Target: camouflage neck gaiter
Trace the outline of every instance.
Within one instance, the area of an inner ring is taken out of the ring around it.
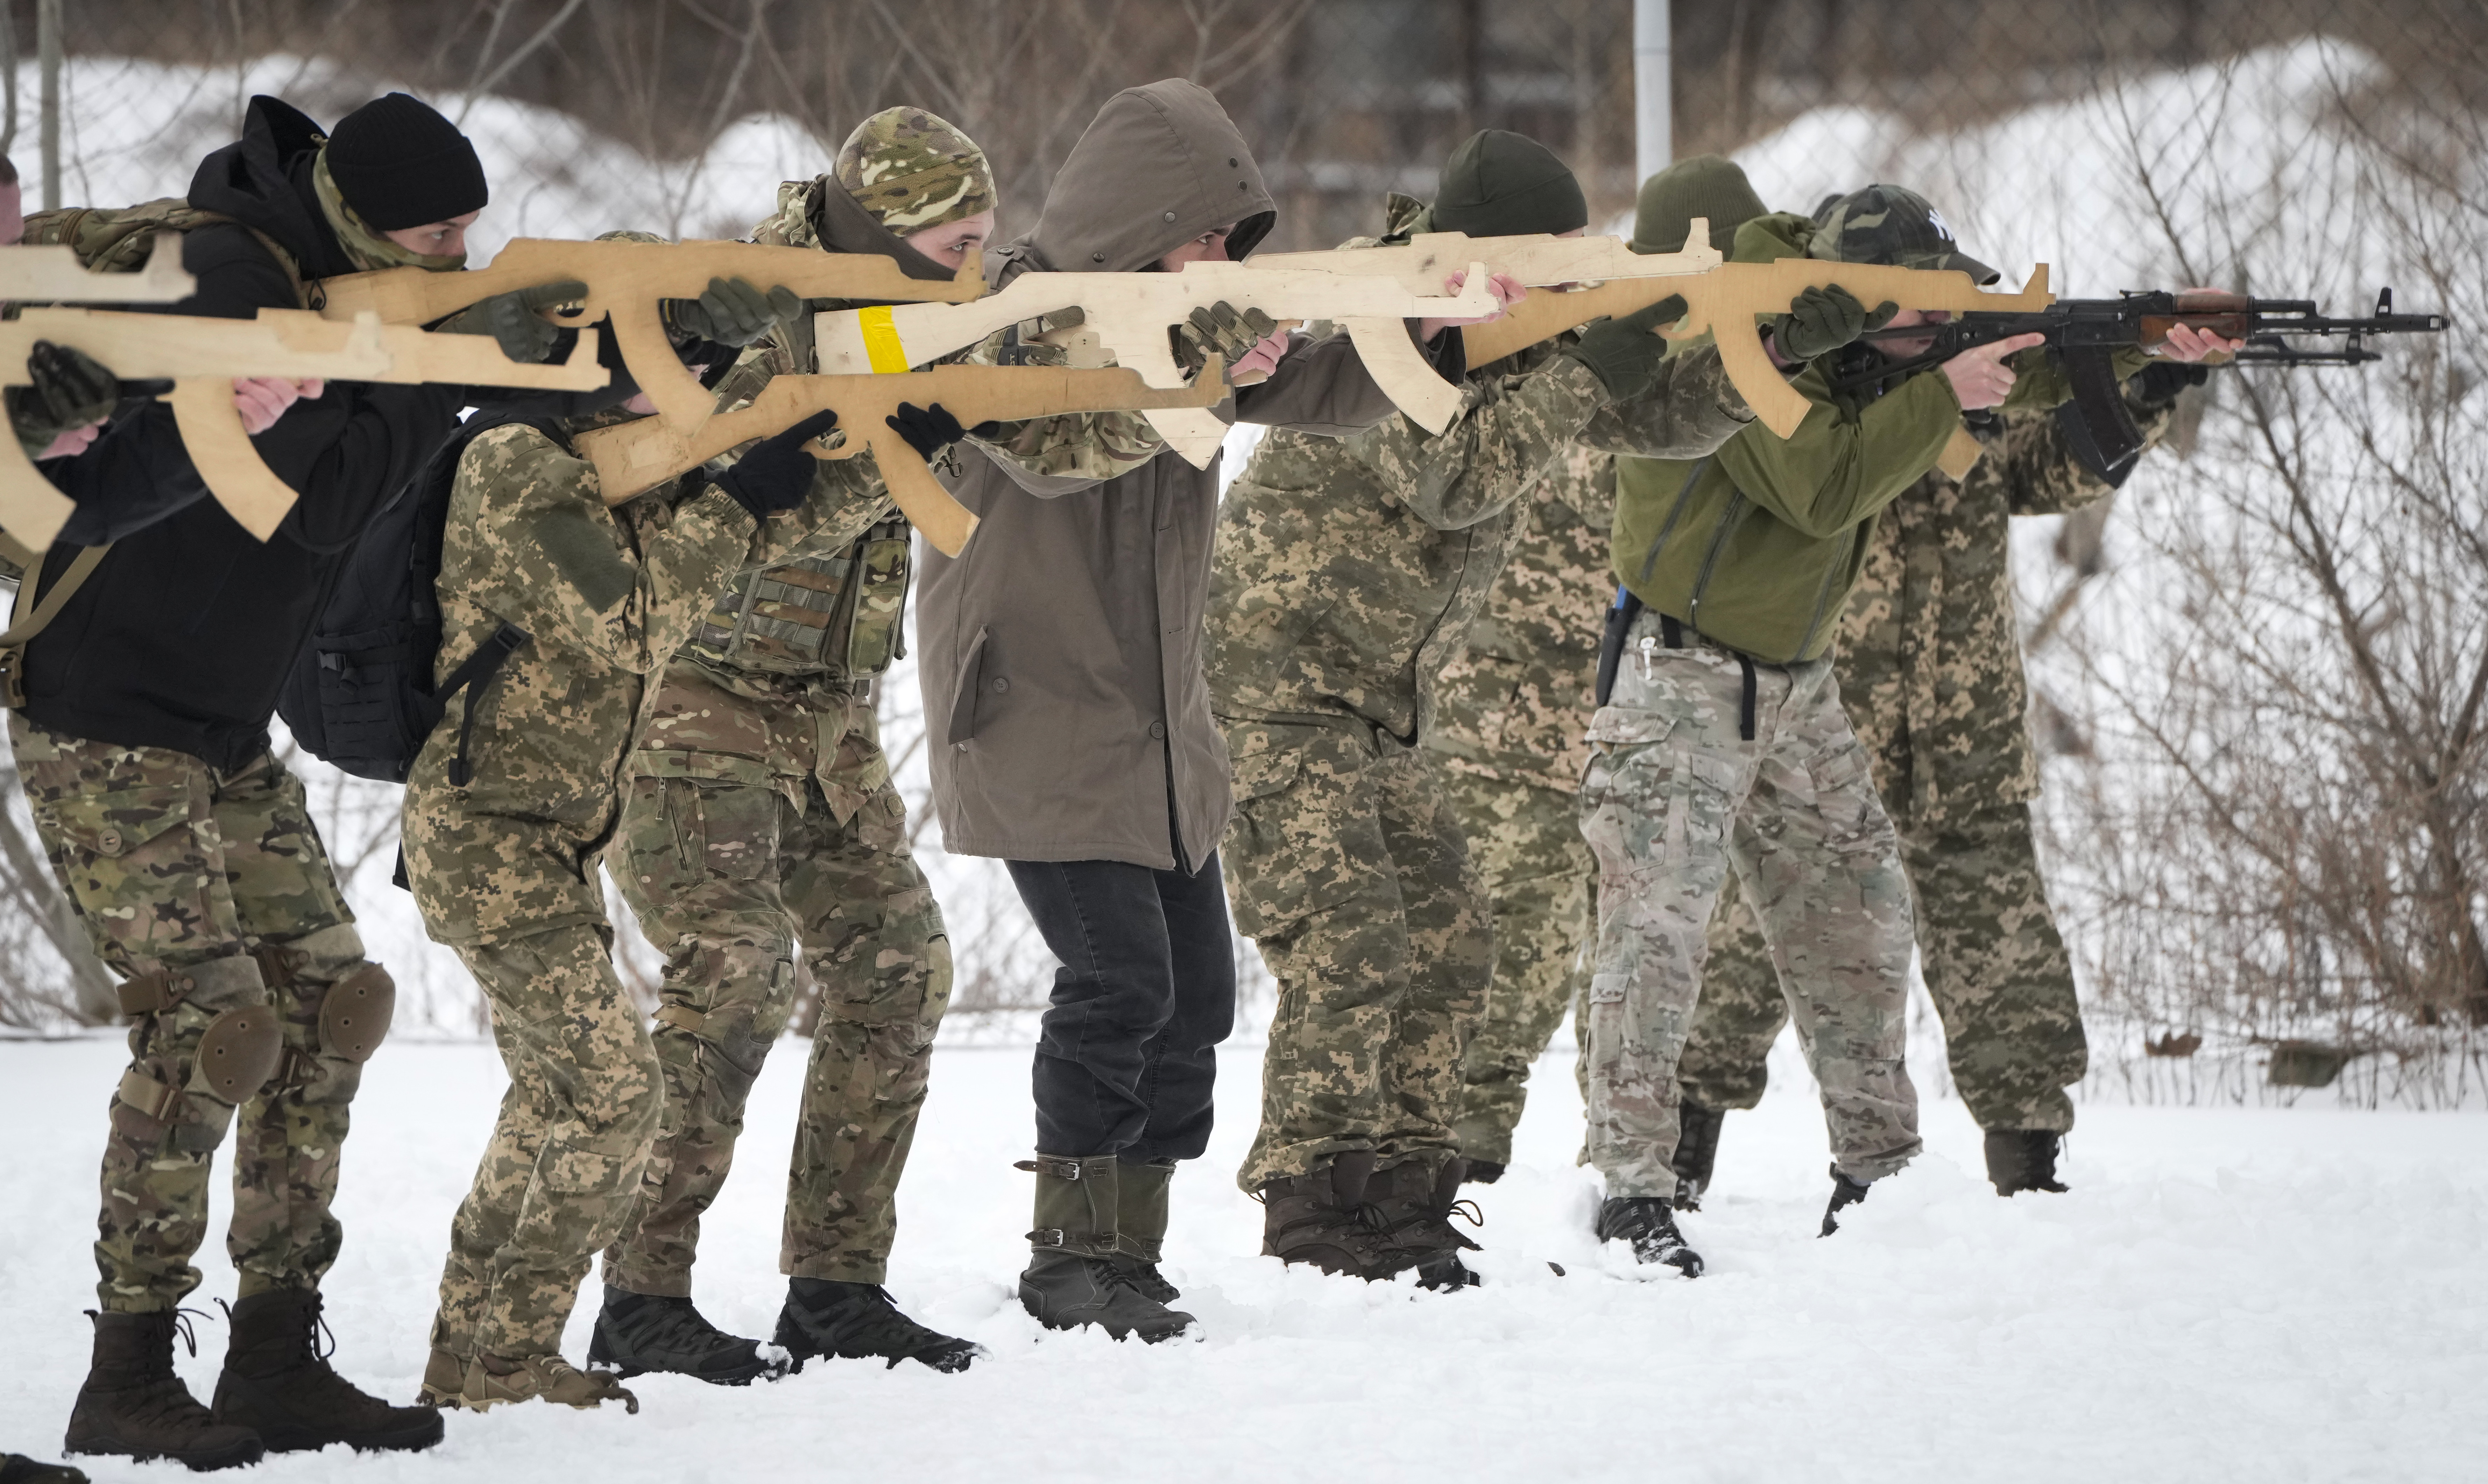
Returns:
[[[328,169],[326,147],[324,143],[314,161],[313,184],[325,214],[350,261],[364,271],[410,266],[434,271],[448,271],[464,269],[466,254],[428,255],[404,247],[364,223],[343,198]]]

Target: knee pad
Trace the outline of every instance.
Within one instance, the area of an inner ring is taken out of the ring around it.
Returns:
[[[379,964],[365,962],[334,983],[323,996],[319,1012],[320,1044],[324,1055],[355,1064],[369,1061],[392,1024],[396,991],[392,977]]]
[[[240,1105],[260,1090],[273,1074],[284,1053],[282,1034],[274,1008],[263,1004],[227,1011],[217,1015],[203,1032],[194,1061],[191,1082],[225,1103]]]

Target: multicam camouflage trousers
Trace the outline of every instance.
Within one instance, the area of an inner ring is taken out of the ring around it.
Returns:
[[[2035,855],[2027,804],[1991,804],[1948,819],[1939,828],[1902,830],[1903,859],[1913,890],[1921,969],[1945,1032],[1951,1073],[1965,1102],[1983,1128],[2070,1130],[2076,1114],[2066,1092],[2086,1070],[2086,1044],[2070,960],[2049,907]],[[1788,1018],[1778,978],[1749,911],[1725,899],[1713,923],[1700,1006],[1679,1072],[1684,1098],[1712,1108],[1752,1108],[1766,1088],[1767,1051]]]
[[[510,1078],[491,1140],[454,1220],[432,1341],[466,1360],[480,1353],[514,1358],[558,1353],[563,1328],[593,1256],[619,1232],[636,1197],[662,1104],[661,1070],[639,1013],[612,969],[610,928],[597,922],[455,947],[490,1002],[495,1042]]]
[[[1261,1126],[1238,1181],[1246,1190],[1324,1168],[1340,1154],[1371,1151],[1380,1169],[1417,1160],[1435,1170],[1456,1155],[1463,1053],[1486,1008],[1494,947],[1489,911],[1434,760],[1382,733],[1342,727],[1232,723],[1226,735],[1235,760],[1236,814],[1224,847],[1237,927],[1256,940],[1280,987],[1265,1061]]]
[[[932,1043],[949,1000],[952,963],[942,915],[906,844],[904,806],[882,767],[875,786],[841,823],[817,780],[804,779],[800,807],[774,782],[646,777],[635,779],[608,862],[649,938],[669,955],[655,1040],[666,1085],[663,1121],[632,1223],[606,1253],[607,1280],[634,1293],[689,1296],[701,1214],[722,1188],[742,1127],[747,1096],[793,1009],[799,948],[820,995],[788,1184],[780,1269],[790,1276],[882,1283],[895,1232],[894,1198],[926,1092]]]
[[[1581,794],[1582,830],[1599,863],[1597,936],[1584,1012],[1588,1051],[1588,1159],[1604,1174],[1609,1197],[1673,1196],[1672,1159],[1679,1133],[1679,1062],[1703,981],[1707,925],[1732,869],[1755,905],[1822,1086],[1835,1165],[1865,1182],[1897,1170],[1918,1152],[1915,1093],[1904,1065],[1904,1010],[1912,924],[1896,837],[1870,780],[1867,756],[1842,710],[1829,662],[1754,668],[1753,740],[1739,737],[1743,671],[1733,653],[1700,642],[1628,660],[1588,733],[1594,749]],[[1644,613],[1629,638],[1658,637],[1658,615]]]
[[[267,753],[228,773],[173,750],[114,745],[53,733],[12,716],[12,740],[41,839],[99,954],[124,981],[132,1059],[110,1107],[97,1246],[101,1307],[117,1313],[170,1309],[203,1280],[190,1259],[206,1235],[211,1159],[240,1109],[228,1246],[243,1298],[269,1289],[315,1287],[338,1256],[342,1229],[330,1211],[361,1063],[385,1026],[385,975],[368,963],[297,780]],[[377,1012],[370,1039],[324,1037],[322,1009],[341,982]],[[239,1079],[202,1063],[203,1042],[212,1061],[275,1070]],[[281,1033],[281,1046],[254,1029],[253,1007]]]
[[[1580,953],[1589,935],[1597,863],[1581,835],[1576,794],[1525,782],[1506,782],[1453,767],[1445,769],[1446,786],[1456,804],[1479,876],[1491,903],[1496,958],[1487,1013],[1468,1046],[1463,1066],[1464,1091],[1456,1129],[1460,1152],[1468,1158],[1509,1163],[1513,1134],[1524,1110],[1531,1066],[1546,1046],[1586,978]]]

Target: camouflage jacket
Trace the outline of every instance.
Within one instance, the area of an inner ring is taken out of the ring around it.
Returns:
[[[1845,614],[1835,662],[1843,702],[1876,762],[1879,785],[1905,826],[1939,827],[1950,812],[2025,801],[2039,794],[2038,765],[2026,724],[2027,699],[2010,568],[2010,517],[2065,513],[2107,496],[2109,488],[2077,464],[2051,414],[2015,410],[1976,431],[1987,452],[1961,483],[1934,471],[1908,487],[1883,512]],[[2169,410],[2128,399],[2147,438],[2156,442],[2169,424]]]
[[[1612,588],[1607,560],[1615,484],[1615,458],[1576,444],[1515,508],[1510,558],[1483,612],[1470,627],[1466,651],[1450,661],[1436,680],[1434,724],[1425,739],[1448,768],[1501,782],[1526,784],[1574,792],[1586,762],[1598,643]]]
[[[1433,679],[1462,648],[1525,516],[1519,503],[1575,443],[1595,450],[1696,459],[1748,425],[1752,415],[1709,350],[1670,357],[1651,393],[1610,407],[1595,375],[1553,341],[1465,375],[1462,414],[1440,436],[1396,414],[1364,433],[1337,440],[1273,429],[1229,490],[1221,512],[1206,635],[1207,671],[1215,708],[1222,719],[1360,719],[1410,741],[1432,728]],[[1394,230],[1413,201],[1394,197]]]
[[[506,621],[529,634],[490,685],[455,698],[414,762],[405,795],[404,837],[411,885],[431,936],[446,944],[473,943],[606,919],[595,859],[612,833],[618,810],[617,781],[647,688],[735,572],[850,542],[880,508],[876,490],[836,483],[762,526],[714,486],[685,499],[679,481],[612,509],[600,499],[593,467],[537,429],[517,423],[479,434],[463,456],[451,499],[438,588],[444,629],[436,672],[445,678]],[[450,781],[463,737],[472,773],[464,787]]]

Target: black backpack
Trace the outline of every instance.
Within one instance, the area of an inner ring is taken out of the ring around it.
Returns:
[[[447,438],[419,474],[360,536],[280,695],[279,713],[302,749],[354,776],[402,785],[451,697],[466,686],[480,692],[529,635],[507,622],[435,691],[433,683],[442,625],[436,590],[448,509],[460,458],[473,439],[492,428],[519,421],[558,438],[552,419],[474,414]],[[469,705],[449,781],[460,787],[468,781],[467,747],[475,706]]]

